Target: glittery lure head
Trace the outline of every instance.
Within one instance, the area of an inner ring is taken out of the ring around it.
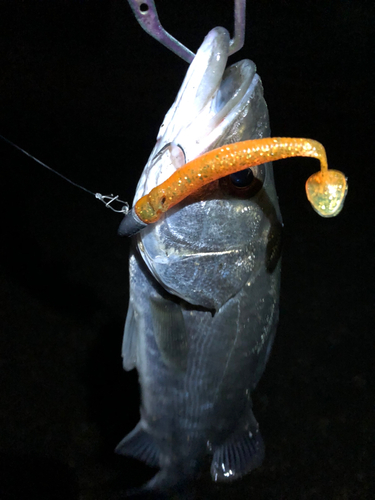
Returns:
[[[341,212],[344,203],[348,188],[346,177],[342,172],[332,169],[324,171],[319,171],[310,176],[306,183],[306,191],[307,197],[315,211],[321,216],[327,218],[336,216]]]

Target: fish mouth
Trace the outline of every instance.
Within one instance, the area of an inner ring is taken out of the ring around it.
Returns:
[[[246,133],[243,126],[244,117],[247,113],[248,103],[255,91],[259,80],[254,63],[247,59],[226,68],[230,41],[229,33],[225,28],[217,27],[208,33],[191,64],[175,101],[165,117],[159,131],[156,144],[145,167],[138,184],[134,200],[134,204],[143,196],[163,182],[182,166],[180,161],[174,161],[170,155],[159,155],[167,145],[178,146],[183,150],[186,163],[210,150],[225,144],[251,138]]]
[[[163,139],[181,145],[184,150],[187,163],[205,152],[227,143],[242,140],[239,121],[243,120],[241,113],[254,89],[256,70],[255,64],[249,60],[243,60],[226,68],[228,56],[230,40],[228,31],[224,28],[220,27],[212,29],[205,39],[189,69],[183,84],[175,102],[167,116],[165,122],[171,117],[173,122],[168,122]]]

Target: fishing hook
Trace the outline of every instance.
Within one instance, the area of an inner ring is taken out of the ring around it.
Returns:
[[[145,31],[173,52],[190,64],[196,55],[168,33],[162,26],[159,20],[154,0],[128,0],[129,3],[138,22]],[[244,46],[245,29],[246,0],[234,0],[234,37],[230,40],[229,51],[229,56],[240,50]]]

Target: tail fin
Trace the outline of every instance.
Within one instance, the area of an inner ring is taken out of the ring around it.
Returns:
[[[134,489],[127,492],[121,499],[128,500],[196,500],[201,498],[197,493],[194,487],[194,479],[183,477],[178,473],[165,469],[158,473],[145,485],[141,488]]]

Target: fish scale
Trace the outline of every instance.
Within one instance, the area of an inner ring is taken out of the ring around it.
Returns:
[[[158,220],[133,237],[133,247],[130,263],[130,303],[124,337],[124,368],[137,367],[141,388],[141,420],[135,430],[118,445],[117,451],[146,461],[161,468],[148,487],[178,484],[186,477],[195,477],[211,456],[211,477],[216,481],[230,481],[250,471],[262,462],[264,447],[252,409],[251,393],[264,370],[276,330],[279,294],[281,218],[274,184],[271,163],[255,168],[256,190],[247,194],[229,189],[227,183],[217,181],[173,207]],[[195,154],[199,140],[207,148],[207,139],[201,137],[202,123],[211,124],[206,136],[212,138],[211,147],[227,143],[230,138],[237,140],[255,139],[269,135],[268,113],[259,76],[253,71],[251,79],[245,67],[256,68],[252,62],[238,63],[224,71],[223,57],[227,59],[229,36],[224,28],[215,28],[205,39],[189,69],[187,79],[178,95],[179,109],[189,109],[189,142],[182,118],[173,105],[159,133],[157,145],[151,155],[139,183],[134,204],[163,169],[170,170],[167,161],[174,161],[175,156],[159,154],[159,149],[170,142],[182,148],[188,160]],[[208,95],[213,103],[220,93],[219,120],[215,120],[212,109],[204,104]],[[207,95],[203,101],[195,99],[196,92],[189,87],[189,81],[204,88]],[[240,96],[233,98],[238,88],[242,89]],[[219,62],[211,54],[220,54]]]

